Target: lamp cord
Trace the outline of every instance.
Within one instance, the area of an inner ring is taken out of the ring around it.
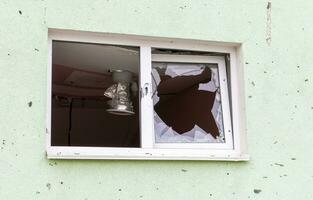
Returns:
[[[70,98],[70,102],[69,113],[69,122],[68,137],[68,146],[71,146],[71,136],[72,122],[72,114],[73,100],[74,99]]]

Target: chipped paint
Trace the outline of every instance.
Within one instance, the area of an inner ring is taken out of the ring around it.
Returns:
[[[255,189],[253,190],[255,194],[258,194],[263,190],[259,189]]]

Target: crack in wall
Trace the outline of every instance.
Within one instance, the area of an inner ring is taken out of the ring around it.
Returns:
[[[270,2],[268,2],[267,7],[267,14],[266,29],[266,41],[269,46],[271,43],[272,38],[271,33],[271,28],[272,22],[271,18],[272,12],[272,3]]]

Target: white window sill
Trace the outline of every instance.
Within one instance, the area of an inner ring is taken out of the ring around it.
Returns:
[[[52,147],[48,148],[47,153],[48,159],[93,159],[114,160],[118,159],[127,160],[208,160],[231,161],[249,161],[249,154],[241,154],[233,150],[219,150],[197,149],[154,149],[132,148],[119,148],[97,147],[76,147],[72,146],[70,147]]]

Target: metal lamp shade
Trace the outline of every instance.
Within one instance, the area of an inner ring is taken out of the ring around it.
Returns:
[[[111,86],[104,91],[104,96],[111,98],[111,99],[108,103],[110,107],[110,108],[106,110],[108,112],[112,114],[119,115],[131,115],[135,114],[132,102],[130,98],[130,85],[132,77],[131,72],[127,71],[117,70],[113,72],[113,82],[117,82]]]

